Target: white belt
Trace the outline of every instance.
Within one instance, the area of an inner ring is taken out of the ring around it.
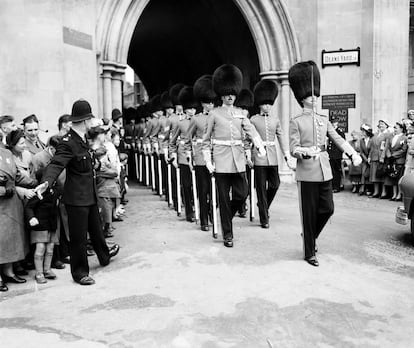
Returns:
[[[276,145],[275,141],[266,141],[268,142],[264,141],[263,144],[265,146],[274,146]]]
[[[159,134],[158,137],[158,139],[164,140],[165,139],[165,135],[161,134]]]
[[[180,139],[179,144],[184,145],[185,145],[186,141],[185,143],[185,140],[181,140]]]
[[[242,140],[223,140],[213,139],[212,142],[213,145],[219,145],[230,146],[239,145],[243,145],[243,144]]]
[[[193,143],[192,141],[193,145],[199,144],[202,144],[203,142],[203,140],[201,139],[193,139]]]

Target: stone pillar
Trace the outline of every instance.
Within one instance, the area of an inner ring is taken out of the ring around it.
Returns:
[[[112,74],[112,109],[116,108],[122,111],[122,89],[123,77],[123,73],[122,73],[118,71],[114,71]]]
[[[103,80],[103,117],[106,119],[111,119],[112,105],[112,73],[114,70],[114,65],[108,62],[101,62],[102,68],[102,74],[101,76]]]
[[[284,70],[274,71],[263,72],[260,74],[263,79],[270,79],[276,81],[279,87],[279,94],[275,104],[272,109],[280,119],[283,133],[283,141],[286,149],[289,149],[289,121],[291,116],[290,89],[288,81],[288,71]],[[289,168],[279,147],[278,148],[279,175],[282,182],[293,182],[293,172]]]

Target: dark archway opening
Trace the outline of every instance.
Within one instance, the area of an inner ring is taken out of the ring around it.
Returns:
[[[128,57],[128,63],[143,82],[150,96],[165,90],[175,83],[180,82],[191,85],[199,77],[204,74],[212,74],[215,68],[222,64],[227,63],[235,64],[243,71],[245,87],[252,88],[259,79],[260,68],[255,43],[249,28],[241,12],[232,0],[151,0],[143,12],[136,26],[131,42]]]

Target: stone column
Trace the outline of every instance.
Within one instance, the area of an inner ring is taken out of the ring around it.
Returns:
[[[118,108],[122,113],[122,97],[123,99],[122,93],[123,73],[122,73],[118,71],[114,71],[112,74],[112,109]]]
[[[108,62],[101,62],[102,68],[102,74],[101,76],[103,80],[103,117],[106,119],[111,119],[112,105],[112,73],[114,70],[114,65]]]
[[[283,133],[283,141],[286,149],[289,149],[289,121],[291,116],[290,97],[290,90],[288,80],[288,71],[284,70],[274,71],[263,72],[260,74],[263,79],[269,79],[273,80],[278,83],[279,89],[279,94],[275,104],[273,110],[277,115],[280,119]],[[287,165],[283,155],[278,146],[278,154],[279,172],[280,178],[282,182],[293,182],[293,173]]]

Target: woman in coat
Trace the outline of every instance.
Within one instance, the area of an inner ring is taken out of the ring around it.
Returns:
[[[394,129],[394,135],[387,140],[386,147],[386,153],[387,163],[393,171],[387,173],[385,180],[384,185],[393,187],[393,195],[390,200],[394,201],[397,200],[397,201],[401,200],[401,192],[399,191],[398,182],[402,176],[404,172],[404,166],[406,159],[407,150],[408,146],[407,144],[406,129],[405,125],[401,122],[396,122]]]
[[[385,185],[383,185],[385,179],[383,174],[378,171],[379,167],[384,165],[385,157],[386,142],[390,135],[388,131],[389,123],[388,121],[383,119],[378,121],[378,130],[371,139],[371,143],[368,160],[370,164],[370,175],[369,179],[374,185],[374,193],[372,196],[373,198],[380,197],[383,199],[386,198],[386,190]]]
[[[370,148],[372,143],[371,139],[373,135],[372,129],[370,125],[364,123],[361,126],[362,137],[360,139],[359,143],[360,155],[362,159],[361,170],[361,184],[359,192],[359,195],[363,195],[366,193],[368,196],[372,194],[368,187],[372,186],[369,180],[370,170],[370,165],[368,160]]]

